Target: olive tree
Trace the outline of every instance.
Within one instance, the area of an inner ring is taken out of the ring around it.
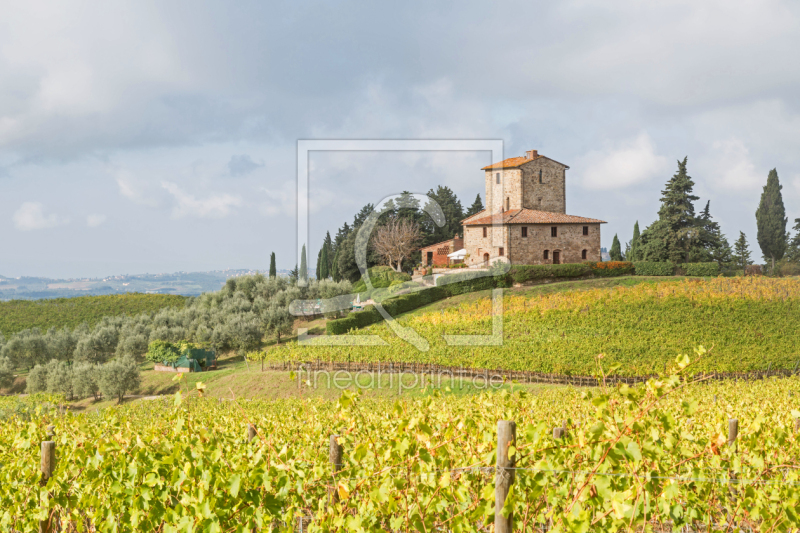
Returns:
[[[134,391],[138,389],[141,383],[140,371],[137,362],[131,357],[120,358],[103,365],[99,372],[99,386],[103,396],[107,399],[116,398],[118,403],[122,403],[124,396],[127,392]]]
[[[0,356],[0,388],[6,388],[10,387],[13,383],[14,379],[13,367],[9,358],[4,356]]]
[[[78,397],[83,398],[93,396],[96,400],[99,399],[99,386],[98,382],[100,370],[100,366],[87,363],[76,363],[72,370],[73,384],[73,393]]]
[[[66,400],[73,400],[73,375],[72,368],[65,362],[61,361],[51,360],[47,366],[46,389],[48,393],[63,394]]]

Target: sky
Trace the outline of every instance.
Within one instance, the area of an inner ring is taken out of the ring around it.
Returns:
[[[800,216],[800,73],[795,56],[800,46],[800,3],[765,0],[645,2],[627,0],[539,2],[316,2],[60,1],[3,2],[0,23],[0,275],[66,278],[233,268],[268,269],[270,252],[276,252],[278,269],[296,264],[297,143],[302,139],[500,139],[507,158],[531,149],[570,166],[567,172],[567,214],[603,219],[603,245],[609,247],[615,232],[623,243],[630,239],[635,220],[644,228],[656,219],[661,189],[686,155],[700,209],[710,200],[712,213],[731,243],[744,230],[758,258],[754,213],[769,170],[777,167],[790,225]],[[312,267],[326,230],[332,233],[364,205],[404,190],[423,193],[441,184],[453,188],[466,209],[483,189],[483,168],[491,159],[489,152],[319,152],[309,154],[309,262]]]

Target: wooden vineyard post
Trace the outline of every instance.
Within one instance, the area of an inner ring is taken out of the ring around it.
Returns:
[[[737,449],[736,442],[738,435],[739,424],[738,423],[738,419],[729,419],[728,436],[727,445],[733,449],[733,453],[735,454]],[[736,482],[736,473],[731,469],[729,472],[730,486],[729,490],[733,501],[735,501],[735,494],[734,485]],[[731,522],[736,518],[733,515]]]
[[[510,446],[515,446],[516,440],[516,425],[514,421],[498,421],[496,456],[497,454],[495,484],[495,533],[510,533],[513,529],[513,513],[506,517],[501,514],[509,491],[514,481],[515,473],[514,469],[515,465],[516,453],[510,457],[508,453]]]
[[[556,440],[561,439],[565,436],[567,425],[567,420],[563,421],[562,427],[555,427],[553,430],[553,439]]]
[[[256,429],[254,425],[252,424],[248,424],[247,429],[247,438],[248,442],[250,442],[255,438],[256,434]]]
[[[55,441],[43,441],[41,444],[41,473],[42,475],[40,485],[45,486],[47,482],[52,476],[55,465]],[[53,516],[50,516],[45,520],[40,521],[39,528],[39,533],[50,533],[53,531],[51,521]],[[48,426],[48,436],[52,436],[52,426]]]
[[[336,477],[343,467],[343,447],[338,442],[338,435],[330,435],[329,459],[333,467],[333,472],[332,481],[329,487],[329,502],[331,505],[337,503],[339,500]]]

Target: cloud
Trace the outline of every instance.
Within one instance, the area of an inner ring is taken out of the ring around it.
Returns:
[[[177,184],[169,182],[163,182],[162,187],[170,193],[176,201],[176,205],[172,208],[172,218],[194,217],[203,218],[223,218],[229,215],[232,207],[238,207],[242,205],[242,201],[240,197],[228,194],[216,194],[203,199],[199,199],[194,196],[183,191]]]
[[[153,207],[157,207],[162,203],[161,190],[154,190],[153,187],[136,179],[130,174],[124,171],[118,171],[115,179],[121,195],[138,204]]]
[[[294,216],[295,212],[295,201],[294,184],[287,182],[280,188],[274,188],[261,187],[259,190],[265,194],[267,200],[260,204],[259,211],[263,214],[270,217],[280,215]]]
[[[243,154],[245,155],[233,155],[228,163],[228,167],[231,175],[236,177],[240,176],[244,176],[252,172],[256,169],[264,166],[264,163],[255,163],[249,155]]]
[[[86,222],[88,227],[92,228],[97,227],[103,224],[107,219],[106,215],[102,214],[91,214],[86,217]]]
[[[657,154],[653,141],[646,132],[642,132],[636,138],[627,140],[608,147],[604,150],[593,150],[581,158],[575,166],[579,173],[583,177],[582,181],[584,186],[590,189],[601,190],[619,189],[645,182],[664,171],[666,164],[666,158]]]
[[[766,177],[759,174],[754,163],[752,162],[748,148],[741,140],[735,139],[717,141],[712,144],[712,151],[710,156],[711,164],[707,162],[704,166],[711,169],[711,178],[713,183],[727,191],[757,191],[766,181]]]
[[[63,218],[55,214],[45,214],[43,205],[38,202],[24,202],[20,207],[13,215],[13,221],[16,228],[20,230],[25,231],[50,228],[69,223],[68,218]]]

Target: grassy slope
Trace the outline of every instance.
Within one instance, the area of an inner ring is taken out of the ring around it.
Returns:
[[[0,302],[0,331],[7,336],[22,330],[37,327],[44,331],[52,327],[61,328],[65,326],[73,328],[85,322],[91,326],[98,322],[105,316],[134,315],[146,312],[153,312],[168,307],[183,307],[186,297],[170,295],[129,293],[122,295],[89,296],[43,300],[16,300]]]

